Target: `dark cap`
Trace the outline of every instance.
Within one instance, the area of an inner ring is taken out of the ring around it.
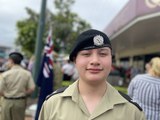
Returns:
[[[106,34],[100,31],[92,29],[85,31],[80,34],[77,39],[71,52],[69,58],[72,62],[77,55],[79,51],[84,50],[93,49],[105,47],[109,47],[112,51],[112,47],[109,39]]]
[[[9,58],[13,60],[15,64],[20,64],[23,59],[23,55],[21,53],[17,52],[13,52],[9,54]]]

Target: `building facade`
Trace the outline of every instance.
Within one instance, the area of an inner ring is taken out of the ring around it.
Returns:
[[[105,27],[104,32],[110,37],[115,57],[115,61],[117,65],[118,65],[122,64],[120,63],[127,64],[130,66],[136,65],[142,69],[144,68],[144,64],[149,61],[152,57],[156,56],[160,56],[160,4],[160,0],[130,0],[124,7],[117,15],[108,26]]]

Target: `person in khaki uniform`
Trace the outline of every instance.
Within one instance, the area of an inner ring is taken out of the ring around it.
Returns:
[[[21,54],[17,52],[11,52],[13,53],[9,54],[8,64],[10,69],[6,71],[1,74],[0,87],[0,93],[4,98],[2,102],[1,116],[1,120],[24,120],[25,118],[26,100],[27,96],[31,94],[34,90],[35,86],[31,73],[20,66],[20,64],[23,58],[22,54]]]
[[[79,74],[78,80],[76,81],[66,89],[60,89],[54,92],[53,94],[46,98],[45,102],[44,102],[39,116],[39,120],[145,120],[144,114],[141,108],[137,104],[132,102],[128,96],[124,94],[121,94],[107,82],[107,78],[111,70],[112,62],[112,47],[110,41],[106,35],[102,32],[94,29],[90,29],[80,34],[76,41],[75,45],[72,50],[70,54],[70,60],[74,62]]]

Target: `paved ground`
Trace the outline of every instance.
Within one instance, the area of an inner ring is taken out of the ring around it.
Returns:
[[[34,120],[34,118],[32,117],[28,117],[26,116],[25,120]]]
[[[36,111],[36,107],[37,99],[34,99],[28,98],[27,103],[26,116],[25,120],[34,120],[34,116]]]

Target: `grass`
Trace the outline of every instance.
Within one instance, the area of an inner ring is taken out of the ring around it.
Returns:
[[[72,81],[63,81],[62,84],[63,87],[66,87],[73,83]]]
[[[125,87],[115,86],[113,87],[119,91],[123,92],[123,93],[127,94],[127,88]]]

